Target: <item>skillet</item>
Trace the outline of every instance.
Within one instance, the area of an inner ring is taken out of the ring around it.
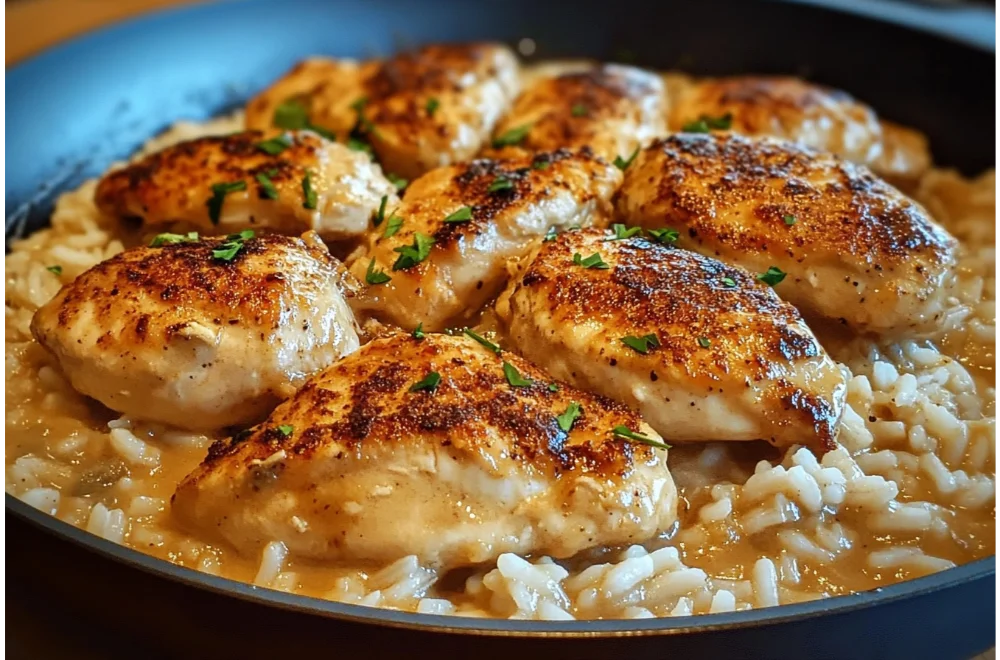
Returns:
[[[513,44],[528,36],[537,45],[532,58],[581,57],[624,60],[655,69],[678,68],[695,74],[792,73],[850,91],[889,119],[917,127],[929,136],[936,163],[974,174],[994,165],[994,52],[953,35],[933,35],[898,24],[913,15],[879,2],[895,22],[834,11],[812,3],[699,1],[674,5],[637,0],[556,2],[529,0],[473,3],[455,0],[335,2],[250,0],[186,8],[115,26],[50,50],[7,71],[6,239],[43,227],[55,197],[134,151],[143,141],[179,119],[199,120],[234,108],[306,54],[370,56],[425,42],[494,39]],[[102,656],[142,649],[143,655],[271,656],[306,652],[429,655],[465,653],[490,658],[528,653],[559,657],[659,657],[675,653],[737,657],[967,657],[994,644],[994,557],[877,591],[773,609],[652,621],[519,622],[438,617],[356,607],[269,591],[176,567],[94,537],[38,512],[7,495],[8,566],[30,567],[31,575],[12,573],[7,595],[41,611],[60,601],[76,613],[71,623]],[[123,601],[123,593],[142,594],[141,603]]]

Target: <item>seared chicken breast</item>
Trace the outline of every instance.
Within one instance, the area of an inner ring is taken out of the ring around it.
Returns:
[[[522,258],[549,230],[605,224],[610,212],[610,198],[622,179],[620,171],[585,148],[576,153],[566,150],[506,160],[477,160],[434,170],[410,184],[402,204],[384,212],[384,223],[370,232],[366,248],[352,259],[351,273],[369,284],[366,295],[358,300],[354,309],[364,310],[383,320],[411,329],[422,323],[424,329],[436,331],[455,324],[465,325],[504,286],[507,276],[506,260]]]
[[[242,235],[213,239],[161,234],[161,246],[129,249],[84,272],[35,313],[31,327],[35,339],[53,355],[76,390],[123,414],[189,429],[208,430],[260,420],[312,374],[359,347],[353,316],[338,285],[345,271],[313,233],[299,239],[272,234],[255,237],[248,230]]]
[[[790,77],[740,76],[702,80],[681,88],[680,95],[671,102],[669,125],[673,131],[722,128],[749,135],[766,135],[793,140],[867,166],[880,175],[898,182],[915,182],[930,165],[930,155],[926,139],[918,132],[881,120],[870,107],[856,100],[846,93]]]
[[[880,333],[935,327],[947,305],[948,281],[955,263],[956,240],[930,218],[924,209],[862,167],[798,144],[769,138],[753,138],[730,134],[678,134],[652,143],[632,164],[616,197],[616,212],[624,222],[649,227],[673,226],[681,231],[680,245],[763,274],[775,266],[770,276],[779,294],[811,316],[835,319],[858,330]]]
[[[655,432],[623,404],[552,382],[545,373],[515,355],[494,351],[467,337],[429,334],[422,338],[399,334],[371,342],[314,378],[262,424],[212,447],[204,463],[180,484],[173,499],[173,512],[184,523],[226,540],[244,553],[255,554],[269,541],[281,540],[295,556],[324,560],[361,560],[386,563],[411,554],[444,569],[493,561],[504,552],[568,557],[593,546],[634,543],[649,539],[676,521],[677,493],[667,466],[667,453]]]
[[[589,146],[599,155],[611,161],[618,157],[625,159],[637,149],[666,132],[665,117],[665,99],[662,81],[658,75],[636,68],[619,65],[599,65],[586,69],[538,79],[520,95],[511,110],[497,126],[494,132],[493,150],[487,155],[502,155],[514,149],[541,151]]]
[[[414,178],[433,168],[473,157],[489,138],[493,126],[508,109],[519,88],[518,65],[515,55],[505,46],[487,43],[433,45],[397,55],[383,61],[362,64],[316,59],[301,63],[247,106],[247,125],[252,128],[287,127],[290,108],[293,121],[302,121],[333,133],[341,140],[351,134],[356,141],[369,142],[386,171],[405,178]]]
[[[396,188],[365,155],[309,132],[287,132],[267,137],[257,130],[227,136],[202,138],[174,145],[106,175],[99,183],[95,196],[98,207],[109,215],[140,219],[149,227],[181,226],[208,234],[225,234],[250,227],[292,234],[313,230],[328,240],[352,238],[365,232],[384,195],[395,200]]]
[[[555,376],[584,389],[615,398],[637,410],[664,439],[682,441],[765,439],[776,445],[804,444],[822,451],[833,447],[846,389],[845,376],[829,357],[795,309],[747,271],[643,237],[616,238],[616,233],[592,229],[567,232],[541,246],[497,302],[497,313],[516,349]]]

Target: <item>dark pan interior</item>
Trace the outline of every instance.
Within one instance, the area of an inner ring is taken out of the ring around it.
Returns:
[[[792,73],[845,89],[870,103],[885,117],[920,128],[930,136],[936,161],[973,174],[994,165],[994,54],[950,39],[798,3],[707,0],[672,3],[643,0],[552,2],[528,0],[477,3],[454,0],[335,2],[250,0],[184,9],[117,26],[51,50],[7,72],[6,225],[8,238],[45,225],[55,195],[100,172],[178,119],[202,119],[235,107],[301,57],[310,54],[368,56],[419,43],[492,38],[512,43],[529,36],[538,44],[533,59],[580,56],[627,61],[654,68],[676,68],[695,73]],[[174,567],[102,541],[42,515],[7,496],[8,523],[29,543],[19,555],[27,562],[46,552],[96,590],[118,579],[177,603],[184,612],[181,636],[167,635],[157,641],[168,655],[192,634],[251,658],[275,648],[252,631],[297,628],[296,650],[335,649],[337,638],[347,651],[411,648],[506,657],[524,647],[504,634],[533,634],[533,649],[554,657],[661,656],[667,652],[753,657],[965,657],[992,644],[994,558],[884,590],[799,606],[678,621],[541,624],[446,619],[345,606],[259,590]],[[163,577],[264,604],[240,603],[164,581]],[[36,598],[25,577],[13,576],[14,593]],[[274,607],[355,620],[336,622],[278,610]],[[126,624],[142,620],[126,603],[117,607]],[[414,626],[464,635],[427,634],[400,629]],[[82,553],[66,540],[89,547],[105,557]],[[394,631],[375,631],[371,624],[392,624]],[[135,568],[158,573],[160,578],[137,573]],[[64,539],[48,539],[37,527]],[[499,638],[466,637],[486,632]]]

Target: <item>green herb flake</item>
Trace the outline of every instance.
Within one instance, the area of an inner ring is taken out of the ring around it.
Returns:
[[[389,238],[396,234],[402,226],[404,221],[402,217],[393,214],[387,221],[384,237]]]
[[[414,339],[418,341],[422,341],[426,337],[426,333],[422,330],[422,322],[420,322],[417,327],[413,330],[411,334]]]
[[[373,150],[370,144],[365,140],[355,137],[350,137],[345,145],[350,149],[356,151],[362,151],[371,155],[373,154]]]
[[[571,115],[574,117],[582,117],[587,116],[588,112],[586,105],[579,103],[572,106],[571,111]]]
[[[613,428],[612,432],[615,437],[622,438],[637,442],[661,449],[669,449],[670,445],[664,443],[635,432],[622,425],[618,425]]]
[[[283,151],[292,146],[292,141],[288,136],[282,135],[257,143],[257,149],[269,155],[276,156],[282,153]]]
[[[230,192],[245,191],[247,188],[247,183],[242,180],[225,183],[219,183],[211,185],[212,195],[207,203],[210,220],[214,226],[219,223],[225,198]]]
[[[501,348],[496,344],[488,340],[470,329],[465,329],[463,333],[497,355],[501,354]]]
[[[472,208],[468,206],[463,206],[443,219],[445,223],[464,223],[472,220]]]
[[[423,261],[429,256],[431,248],[435,242],[433,238],[419,232],[414,232],[414,244],[394,248],[394,251],[400,254],[396,261],[392,267],[393,271],[403,270],[414,266]]]
[[[503,371],[508,382],[513,387],[529,387],[532,383],[532,381],[521,376],[520,372],[511,364],[505,361],[503,364]]]
[[[279,193],[270,177],[275,176],[279,173],[275,168],[255,175],[255,177],[260,187],[262,196],[271,200],[277,200],[279,197]]]
[[[548,385],[548,390],[551,392],[557,392],[559,391],[559,387],[558,383],[552,383]]]
[[[794,226],[797,222],[797,216],[789,214],[783,216],[784,223],[788,226]]]
[[[732,113],[727,113],[718,117],[714,117],[703,115],[697,120],[689,122],[683,125],[682,131],[690,133],[708,133],[714,130],[730,130],[732,123]]]
[[[392,279],[388,274],[383,271],[377,270],[375,266],[376,262],[374,258],[372,258],[366,271],[365,281],[369,285],[380,285],[388,282]]]
[[[62,275],[63,269],[61,265],[52,265],[45,268],[47,270],[57,276]]]
[[[731,288],[736,287],[736,283],[735,280],[729,277],[724,277],[720,279],[724,285]]]
[[[212,257],[217,260],[225,262],[231,262],[242,249],[246,241],[254,237],[255,233],[251,230],[244,230],[236,234],[231,234],[227,236],[225,241],[212,251]]]
[[[658,242],[662,244],[670,244],[676,242],[679,238],[680,234],[678,230],[667,228],[661,229],[648,229],[647,232]]]
[[[625,171],[633,162],[636,158],[639,152],[639,147],[636,147],[630,156],[626,159],[622,159],[621,156],[616,156],[613,163],[616,167],[622,171]]]
[[[405,189],[409,182],[408,180],[392,173],[387,173],[386,177],[395,187],[397,191],[401,191]]]
[[[426,112],[429,117],[433,117],[440,104],[439,99],[432,97],[427,100],[425,107]]]
[[[514,188],[514,182],[503,176],[498,176],[490,185],[487,190],[488,193],[494,193],[494,192],[510,190]]]
[[[564,413],[556,417],[557,422],[561,430],[567,433],[570,432],[575,421],[581,415],[581,407],[579,403],[573,400],[568,406]]]
[[[536,157],[532,162],[531,169],[539,170],[543,170],[548,168],[551,164],[551,160],[547,157]]]
[[[283,436],[287,438],[287,437],[291,436],[294,431],[294,425],[279,425],[277,428],[278,432]]]
[[[766,272],[757,275],[757,279],[773,287],[775,286],[785,279],[786,273],[776,266],[770,266]]]
[[[349,107],[357,113],[363,112],[364,108],[367,104],[369,99],[365,96],[363,96],[358,98],[351,103]]]
[[[584,259],[580,253],[575,253],[573,259],[574,264],[585,268],[602,269],[608,269],[611,267],[604,261],[599,253],[595,253],[585,258]]]
[[[298,130],[306,128],[308,124],[308,110],[305,104],[298,100],[294,99],[288,99],[277,106],[273,115],[272,123],[277,127],[289,130]]]
[[[702,348],[706,348],[710,347],[711,343],[710,339],[706,337],[699,337],[697,341]]]
[[[626,228],[625,224],[616,223],[611,226],[615,236],[612,238],[604,239],[605,242],[623,240],[628,239],[636,235],[641,235],[642,229],[639,227]]]
[[[410,387],[409,392],[427,391],[430,392],[434,391],[438,385],[441,379],[439,372],[431,371],[421,380]]]
[[[377,227],[381,225],[385,218],[385,212],[387,204],[388,198],[387,194],[381,197],[380,203],[373,221],[374,226]]]
[[[532,124],[526,124],[511,129],[493,139],[492,144],[493,148],[501,148],[507,146],[514,146],[520,144],[526,137],[532,128]]]
[[[164,245],[188,242],[195,242],[199,240],[199,234],[196,232],[189,232],[186,234],[166,233],[162,233],[155,236],[150,243],[148,247],[160,247]]]
[[[311,179],[311,175],[309,171],[307,171],[302,181],[303,203],[303,207],[306,209],[313,210],[317,208],[318,202],[318,194],[312,186]]]
[[[555,240],[558,236],[558,230],[554,226],[549,228],[543,238],[543,242],[550,242]]]
[[[656,348],[661,345],[658,337],[654,334],[648,334],[640,337],[632,336],[623,336],[620,340],[623,344],[643,355],[648,354],[650,348]]]

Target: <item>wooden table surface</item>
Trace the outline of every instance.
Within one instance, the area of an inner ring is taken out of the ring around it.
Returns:
[[[6,66],[11,65],[56,43],[109,23],[123,20],[154,10],[201,1],[190,0],[7,0],[5,10]],[[51,615],[58,612],[47,599],[38,599],[38,589],[29,588],[33,581],[12,574],[7,590],[6,622],[9,626],[7,650],[11,657],[39,657],[107,658],[108,648],[116,648],[128,657],[155,657],[169,649],[142,649],[127,645],[136,641],[124,636],[120,639],[124,646],[96,639],[111,632],[111,627],[85,628],[81,619],[74,627],[53,629]],[[24,524],[15,522],[7,515],[8,531],[28,532]],[[995,660],[995,652],[991,651],[973,660]],[[8,542],[16,542],[12,536],[8,536]],[[73,638],[87,641],[78,644]]]

